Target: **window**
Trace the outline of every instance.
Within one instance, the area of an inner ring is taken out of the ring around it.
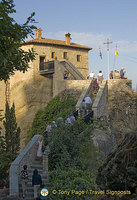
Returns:
[[[66,59],[68,58],[68,53],[66,52],[63,53],[63,58]]]
[[[52,52],[51,54],[51,58],[54,58],[55,60],[55,52]]]
[[[77,62],[80,62],[81,60],[81,55],[77,55]]]

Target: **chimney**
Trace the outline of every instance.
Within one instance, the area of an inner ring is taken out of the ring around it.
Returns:
[[[39,28],[35,30],[35,39],[41,39],[42,37],[42,30],[43,29]]]
[[[70,38],[71,40],[70,36],[71,34],[70,33],[66,33],[65,36],[67,46],[68,45],[70,45]]]

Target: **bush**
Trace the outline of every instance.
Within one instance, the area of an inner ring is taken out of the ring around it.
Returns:
[[[29,133],[28,137],[31,139],[35,134],[40,134],[45,131],[46,125],[51,123],[52,121],[56,121],[58,117],[63,117],[64,119],[69,115],[75,111],[76,100],[70,96],[69,96],[62,98],[58,96],[54,98],[53,98],[43,110],[39,110],[36,114],[33,121],[31,130],[29,130],[28,135]]]
[[[50,147],[49,162],[49,169],[52,170],[57,168],[60,167],[60,169],[64,169],[66,167],[74,166],[78,166],[82,169],[84,169],[88,164],[88,158],[90,150],[89,143],[91,131],[90,130],[84,131],[88,127],[87,126],[82,120],[78,120],[73,122],[73,125],[67,125],[63,124],[59,125],[58,126],[57,128],[53,128],[51,134],[51,141],[49,147]]]
[[[50,183],[51,183],[49,191],[49,198],[55,200],[57,199],[62,200],[60,199],[67,200],[77,200],[81,199],[86,200],[91,199],[92,195],[90,194],[90,190],[95,190],[96,188],[95,178],[96,178],[95,174],[91,173],[91,171],[87,170],[83,170],[72,167],[70,167],[66,170],[60,170],[59,168],[50,172]],[[66,193],[64,194],[61,193],[61,191],[67,191]],[[83,195],[81,192],[82,190],[84,193]],[[78,193],[75,191],[79,191]],[[68,192],[69,192],[69,194],[67,193]]]

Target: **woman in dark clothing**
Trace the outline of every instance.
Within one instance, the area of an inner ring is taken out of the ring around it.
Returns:
[[[32,181],[32,186],[34,186],[34,199],[36,200],[38,197],[38,189],[39,191],[41,184],[42,186],[42,181],[41,176],[42,175],[38,174],[38,170],[36,168],[33,172]]]

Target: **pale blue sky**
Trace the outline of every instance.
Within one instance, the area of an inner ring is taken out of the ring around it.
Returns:
[[[126,76],[133,81],[134,88],[137,82],[137,0],[66,0],[68,1],[62,0],[14,0],[16,12],[15,18],[18,23],[24,23],[26,19],[33,11],[36,13],[35,18],[38,23],[36,24],[38,28],[41,27],[43,31],[42,36],[47,38],[65,40],[65,33],[70,32],[71,34],[72,42],[74,42],[92,47],[93,49],[89,54],[89,70],[93,69],[97,76],[98,71],[102,70],[105,78],[107,78],[107,54],[106,47],[103,43],[107,41],[107,36],[113,42],[110,46],[110,70],[112,69],[114,62],[114,57],[115,47],[117,43],[117,50],[119,54],[116,58],[116,68],[114,69],[120,70],[122,66],[127,71]],[[99,58],[99,47],[101,48],[103,59]]]

